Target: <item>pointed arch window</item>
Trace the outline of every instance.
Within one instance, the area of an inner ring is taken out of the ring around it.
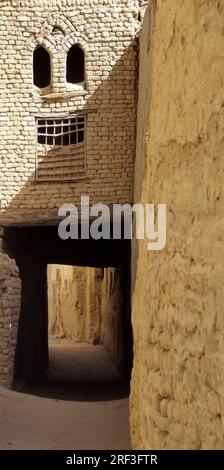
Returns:
[[[33,54],[33,79],[34,85],[38,87],[39,88],[45,88],[51,85],[51,60],[50,55],[46,49],[42,46],[38,46],[35,50]]]
[[[66,77],[67,83],[74,84],[80,84],[85,82],[85,55],[83,49],[78,45],[73,45],[68,52],[67,57],[66,73]]]

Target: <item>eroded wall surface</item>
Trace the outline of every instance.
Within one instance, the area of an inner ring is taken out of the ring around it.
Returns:
[[[224,145],[223,68],[224,59],[223,30],[224,3],[216,0],[195,1],[160,0],[151,2],[152,15],[147,14],[141,40],[142,47],[145,51],[141,58],[140,94],[148,94],[149,117],[146,131],[142,131],[142,112],[147,117],[147,109],[140,109],[138,131],[137,169],[146,161],[141,180],[136,178],[136,201],[144,203],[166,203],[168,212],[167,247],[161,252],[147,252],[147,244],[142,240],[135,248],[133,293],[134,364],[131,399],[131,430],[133,447],[143,449],[219,449],[224,447],[224,318],[223,314],[224,294],[223,281],[224,277],[223,254],[224,249],[223,158]],[[148,50],[144,47],[152,35]]]
[[[48,265],[48,312],[49,334],[58,337],[66,337],[72,339],[75,343],[86,342],[96,344],[100,342],[102,331],[101,293],[102,285],[100,273],[102,269],[68,266]]]
[[[123,376],[128,376],[129,374],[130,360],[131,362],[130,354],[132,346],[132,340],[130,328],[130,318],[129,297],[127,289],[127,283],[129,282],[128,267],[126,267],[126,277],[121,266],[118,269],[110,268],[104,270],[104,276],[102,284],[102,341],[106,348],[111,359]]]
[[[1,252],[1,245],[0,247],[0,384],[7,387],[11,387],[13,378],[15,350],[17,338],[18,321],[20,309],[20,295],[21,285],[19,277],[18,269],[14,261]],[[0,239],[0,246],[1,244],[1,237]]]

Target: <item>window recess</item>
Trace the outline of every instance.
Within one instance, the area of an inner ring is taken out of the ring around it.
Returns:
[[[36,179],[39,181],[65,181],[78,179],[86,176],[86,159],[85,152],[86,130],[86,115],[78,115],[65,118],[57,118],[53,119],[37,118],[36,122],[37,130],[37,148]]]

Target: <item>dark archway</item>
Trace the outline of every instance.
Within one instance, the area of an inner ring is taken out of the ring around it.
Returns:
[[[59,238],[57,227],[44,227],[8,228],[5,233],[5,240],[7,251],[16,261],[19,267],[22,284],[22,298],[15,366],[15,376],[24,378],[28,380],[34,380],[43,375],[48,366],[48,315],[47,292],[47,264],[54,264],[100,268],[114,267],[119,276],[119,282],[118,297],[114,300],[118,299],[119,311],[121,316],[119,322],[122,333],[122,355],[122,375],[129,382],[132,365],[132,331],[130,317],[130,240],[124,240],[80,240],[70,240],[64,241]]]

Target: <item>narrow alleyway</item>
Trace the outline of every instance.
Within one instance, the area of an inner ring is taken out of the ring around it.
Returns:
[[[17,391],[8,391],[0,388],[0,449],[64,449],[69,448],[81,450],[90,449],[130,449],[128,415],[128,400],[126,387],[122,384],[118,372],[111,362],[103,346],[94,346],[83,344],[75,345],[68,340],[51,340],[49,351],[50,355],[50,368],[44,379],[36,383],[24,384],[16,384]]]

